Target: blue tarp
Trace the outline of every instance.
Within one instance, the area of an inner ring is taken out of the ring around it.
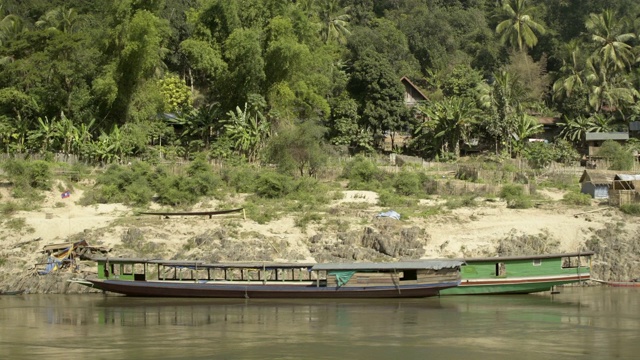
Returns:
[[[44,270],[38,271],[39,276],[40,275],[45,275],[57,270],[58,269],[62,266],[62,261],[52,257],[49,257],[48,260],[47,264]]]
[[[377,217],[389,217],[398,220],[400,220],[400,214],[395,211],[391,210],[392,211],[383,212],[378,214]]]

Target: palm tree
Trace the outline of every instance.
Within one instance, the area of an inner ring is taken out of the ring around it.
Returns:
[[[608,68],[605,63],[591,60],[587,62],[588,74],[586,78],[589,89],[589,105],[597,112],[603,109],[614,110],[619,109],[624,106],[631,105],[640,97],[640,93],[635,89],[627,77]]]
[[[16,39],[25,29],[23,19],[16,15],[10,14],[3,17],[0,21],[0,47],[6,42],[10,40]],[[12,61],[12,57],[8,56],[0,56],[0,65],[8,63]],[[0,4],[0,13],[2,13],[2,4]]]
[[[535,22],[531,13],[536,8],[533,6],[527,6],[526,0],[510,0],[503,3],[501,10],[503,17],[507,18],[499,23],[496,28],[496,32],[501,36],[501,40],[503,44],[509,44],[520,51],[524,51],[527,47],[532,48],[537,44],[538,40],[536,33],[545,34],[546,30],[542,24]]]
[[[510,139],[514,129],[517,115],[524,112],[522,102],[526,95],[525,91],[517,77],[508,72],[503,70],[493,74],[493,80],[491,84],[484,83],[478,86],[479,102],[480,107],[488,111],[489,115],[483,125],[488,133],[494,137],[496,145],[496,153],[498,150],[498,143],[501,141],[503,146],[510,146]]]
[[[350,32],[347,27],[349,23],[350,17],[348,14],[343,13],[344,9],[340,8],[339,0],[322,0],[320,14],[323,28],[322,32],[322,36],[325,43],[335,39],[338,43],[343,44],[345,40],[346,36],[350,34]]]
[[[439,150],[441,155],[452,151],[456,157],[460,157],[460,145],[468,140],[471,134],[473,128],[477,121],[478,110],[475,105],[469,99],[458,97],[452,97],[424,105],[419,105],[418,109],[427,119],[417,130],[418,141],[434,144]]]
[[[597,45],[597,49],[593,52],[592,57],[593,61],[605,64],[606,68],[614,67],[621,70],[630,67],[633,61],[635,61],[631,46],[627,43],[637,37],[634,33],[624,32],[628,25],[625,20],[619,21],[612,10],[606,10],[599,14],[591,14],[585,24],[588,31],[590,32],[592,41]]]
[[[193,110],[193,111],[185,116],[183,124],[185,128],[181,136],[189,138],[202,139],[205,149],[209,149],[212,132],[216,131],[215,124],[219,121],[220,113],[220,103],[212,103]]]
[[[563,122],[558,124],[562,129],[560,135],[563,139],[568,140],[576,144],[583,145],[585,140],[586,134],[588,132],[592,132],[593,128],[593,124],[590,118],[580,116],[573,118],[569,118],[565,117]]]
[[[66,9],[66,7],[62,6],[49,11],[38,20],[35,24],[38,28],[46,29],[56,31],[60,31],[64,33],[71,33],[75,31],[75,27],[79,19],[77,12],[74,8]]]
[[[578,39],[574,39],[565,45],[566,56],[563,60],[563,64],[559,72],[560,76],[553,84],[553,96],[554,100],[561,100],[567,97],[571,97],[573,92],[582,89],[585,85],[584,79],[585,75],[584,61]]]

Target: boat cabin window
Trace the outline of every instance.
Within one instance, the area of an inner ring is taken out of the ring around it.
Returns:
[[[577,257],[563,257],[561,261],[562,265],[562,268],[576,268],[580,266],[580,258],[576,256]]]
[[[133,264],[124,264],[123,267],[123,275],[132,275],[133,273]]]
[[[418,278],[417,274],[417,270],[403,270],[402,275],[399,279],[403,281],[408,280],[417,280]]]
[[[541,266],[542,262],[542,260],[540,259],[534,259],[533,262],[533,266]]]
[[[506,267],[505,263],[499,262],[501,263],[496,263],[496,265],[495,272],[496,276],[505,276],[506,274]]]

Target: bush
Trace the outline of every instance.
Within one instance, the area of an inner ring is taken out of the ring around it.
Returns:
[[[20,210],[20,206],[16,203],[12,201],[8,201],[1,204],[0,205],[0,213],[4,215],[10,215]]]
[[[379,206],[389,208],[411,207],[416,206],[418,202],[416,198],[408,197],[403,196],[388,190],[383,190],[379,192],[378,204]]]
[[[44,190],[49,190],[51,187],[52,176],[49,163],[41,161],[10,160],[3,164],[3,169],[7,174],[10,182],[17,188],[21,190],[33,189]]]
[[[591,201],[592,199],[590,195],[576,192],[571,192],[564,195],[562,201],[563,203],[571,205],[585,206],[589,206],[591,205]]]
[[[616,142],[611,140],[606,140],[602,145],[598,153],[598,155],[609,159],[610,163],[609,170],[618,170],[625,171],[632,170],[634,164],[635,158],[630,150],[626,149],[620,144]]]
[[[272,172],[263,172],[258,177],[256,181],[256,194],[261,197],[266,198],[283,198],[291,192],[293,188],[293,184],[292,179],[288,176]]]
[[[629,215],[640,216],[640,204],[635,203],[633,204],[626,204],[621,206],[620,208],[622,212]]]
[[[420,194],[421,190],[421,180],[419,175],[414,172],[403,171],[395,175],[393,182],[393,186],[398,194],[407,196]]]
[[[531,208],[532,204],[530,197],[524,194],[524,190],[523,187],[516,185],[504,185],[500,193],[500,197],[502,197],[507,203],[507,208],[518,209]]]
[[[246,166],[234,166],[232,167],[225,168],[222,175],[222,179],[228,187],[234,188],[236,192],[243,193],[250,193],[255,191],[256,180],[258,176],[258,171],[252,167]]]
[[[348,187],[352,189],[356,188],[373,190],[377,190],[380,181],[383,177],[382,173],[374,162],[362,156],[358,156],[344,166],[342,177],[348,179],[349,183]]]
[[[543,142],[536,142],[527,144],[524,150],[524,156],[527,160],[530,166],[535,169],[541,169],[547,167],[556,158],[556,154],[552,146]]]

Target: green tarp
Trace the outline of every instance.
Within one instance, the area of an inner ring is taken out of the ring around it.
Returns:
[[[356,272],[356,271],[351,270],[349,271],[329,271],[327,275],[330,276],[335,276],[338,287],[345,285],[351,278]]]

